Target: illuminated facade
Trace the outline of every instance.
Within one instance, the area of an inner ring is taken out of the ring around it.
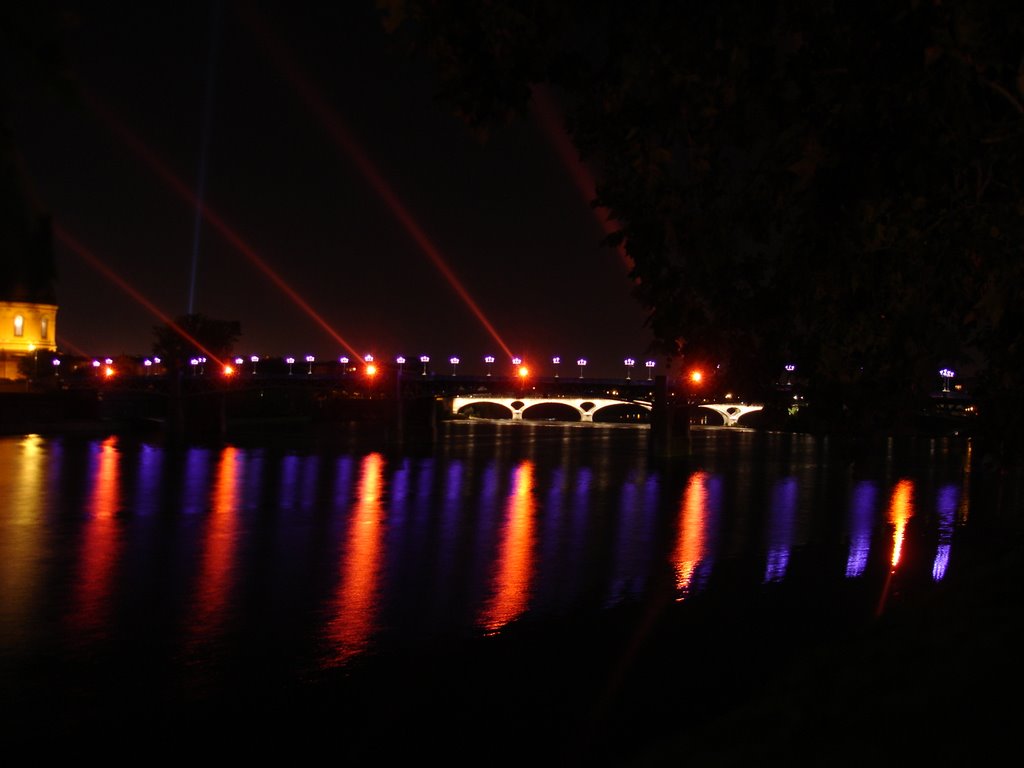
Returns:
[[[22,362],[26,359],[34,356],[43,351],[56,352],[56,321],[58,308],[56,304],[17,301],[0,301],[0,378],[9,379],[25,378]]]

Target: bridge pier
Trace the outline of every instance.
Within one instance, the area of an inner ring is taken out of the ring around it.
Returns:
[[[689,406],[685,403],[674,403],[669,400],[667,390],[667,380],[663,374],[656,377],[649,438],[649,447],[650,455],[656,458],[666,458],[689,455],[691,449],[689,419]]]

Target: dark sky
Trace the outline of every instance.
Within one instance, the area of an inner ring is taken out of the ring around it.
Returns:
[[[258,13],[207,3],[80,3],[64,36],[72,70],[87,96],[84,107],[38,102],[16,113],[15,136],[36,195],[57,225],[136,292],[136,297],[64,242],[57,243],[59,339],[62,351],[96,354],[148,353],[158,318],[138,297],[171,317],[193,311],[241,323],[240,354],[334,357],[354,351],[385,357],[430,355],[443,371],[451,354],[461,357],[461,372],[483,371],[485,353],[507,362],[508,352],[522,356],[542,373],[550,373],[552,355],[562,356],[562,371],[576,371],[575,359],[588,357],[588,376],[623,376],[623,358],[635,356],[640,377],[651,340],[619,254],[601,243],[603,227],[537,118],[500,128],[483,144],[435,100],[431,67],[399,50],[380,24],[373,2],[262,4]],[[193,293],[191,287],[197,196],[200,188],[216,223],[205,222],[200,231]],[[444,275],[437,259],[447,265],[502,341],[495,338]],[[300,296],[317,319],[293,300]]]

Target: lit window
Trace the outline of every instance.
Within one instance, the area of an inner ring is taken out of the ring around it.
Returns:
[[[19,314],[14,317],[14,337],[22,337],[24,330],[24,320],[23,316]]]
[[[47,317],[43,317],[41,320],[41,340],[48,340],[48,330],[49,322]]]

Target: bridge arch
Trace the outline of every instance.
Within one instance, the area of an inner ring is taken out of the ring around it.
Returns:
[[[534,415],[553,411],[571,417],[563,420],[594,421],[596,415],[605,414],[598,421],[610,420],[609,416],[619,411],[605,411],[609,408],[619,408],[626,406],[649,412],[653,405],[644,401],[604,398],[536,397],[516,398],[486,395],[455,396],[451,401],[451,412],[456,415],[474,415],[481,416],[485,412],[501,414],[490,418],[507,418],[510,413],[512,421],[520,421],[528,411]]]
[[[736,426],[740,418],[744,415],[748,413],[762,410],[763,406],[759,405],[749,405],[737,403],[711,404],[701,403],[699,407],[706,408],[714,411],[722,417],[725,426]]]

